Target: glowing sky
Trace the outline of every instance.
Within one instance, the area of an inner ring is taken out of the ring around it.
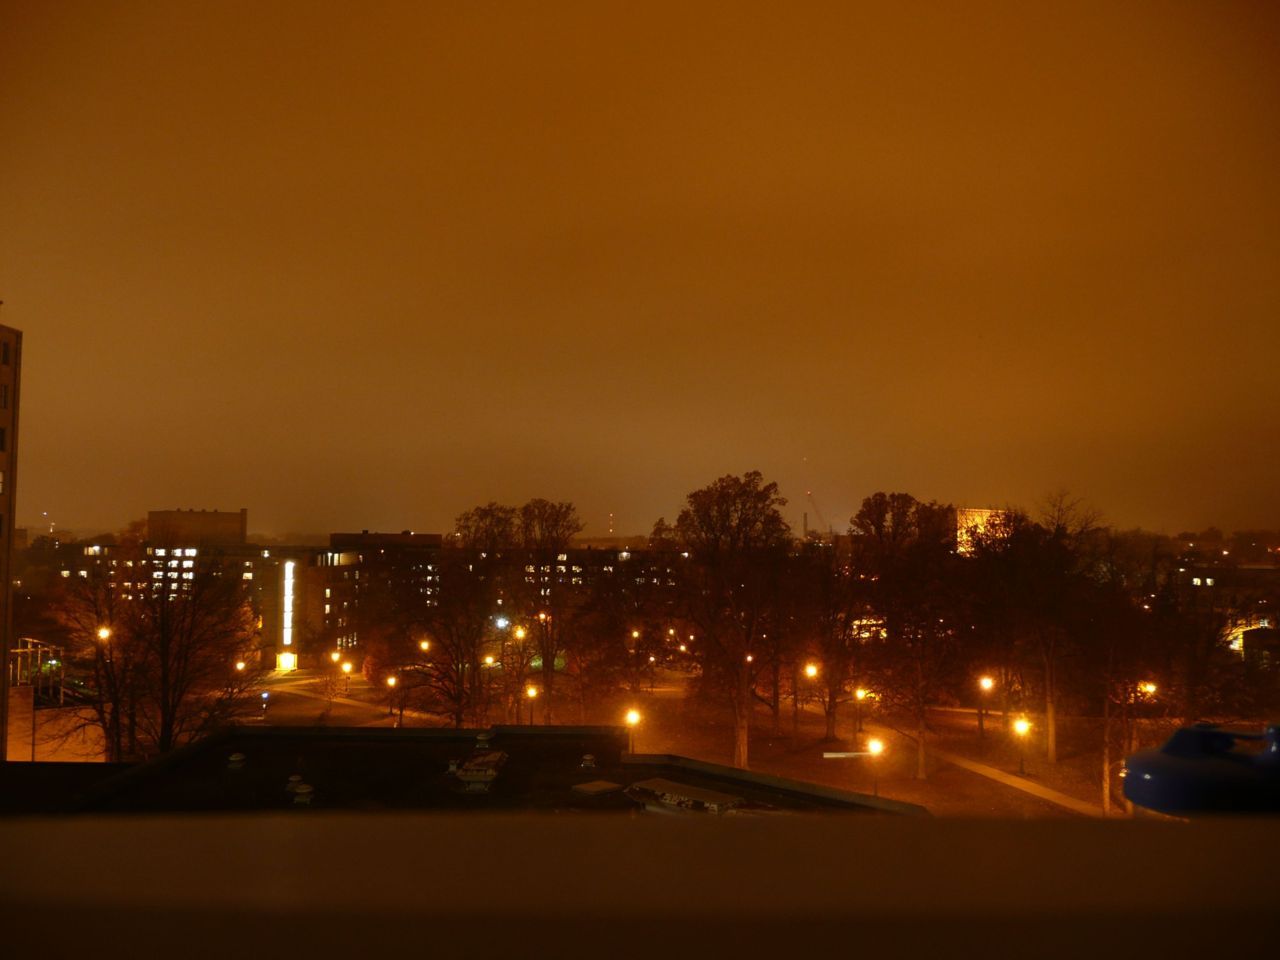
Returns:
[[[44,510],[70,528],[112,528],[157,507],[249,508],[252,530],[442,529],[475,502],[573,499],[596,534],[612,510],[628,533],[675,514],[685,492],[725,473],[759,468],[791,497],[797,527],[810,488],[828,522],[842,528],[864,495],[881,488],[974,505],[1028,504],[1065,487],[1117,522],[1173,531],[1207,525],[1280,527],[1280,371],[1280,5],[1270,3],[1042,4],[336,3],[0,2],[0,321],[26,331],[19,519],[34,525]]]

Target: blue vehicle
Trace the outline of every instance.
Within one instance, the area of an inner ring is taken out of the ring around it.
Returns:
[[[1162,747],[1133,754],[1127,761],[1124,794],[1136,806],[1170,816],[1187,817],[1240,814],[1280,814],[1280,725],[1269,725],[1263,734],[1227,730],[1215,724],[1202,723],[1178,730]]]

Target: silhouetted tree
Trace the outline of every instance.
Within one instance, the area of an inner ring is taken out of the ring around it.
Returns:
[[[97,565],[67,580],[55,608],[72,644],[71,656],[90,672],[89,695],[93,722],[103,730],[109,759],[165,752],[251,710],[250,690],[266,669],[258,657],[256,623],[239,569],[210,558],[199,558],[182,580],[152,579],[142,551],[124,549],[112,556],[118,566]]]
[[[956,628],[959,602],[953,509],[936,503],[922,503],[910,495],[877,493],[866,499],[849,527],[853,545],[853,567],[869,604],[884,621],[884,629],[872,643],[883,698],[889,707],[907,714],[914,728],[917,745],[917,779],[926,779],[926,713],[945,686],[951,656],[956,647]]]
[[[775,601],[778,577],[789,543],[789,528],[779,511],[786,502],[778,492],[776,483],[765,483],[760,472],[751,471],[740,477],[729,475],[689,494],[675,526],[680,543],[691,554],[685,567],[680,602],[684,617],[699,634],[696,653],[705,683],[726,698],[733,711],[734,731],[733,764],[744,768],[748,765],[749,727],[757,669],[753,652],[763,642]]]

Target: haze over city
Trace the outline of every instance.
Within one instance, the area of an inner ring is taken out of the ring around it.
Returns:
[[[712,477],[756,469],[780,483],[796,528],[809,491],[839,531],[866,494],[885,488],[967,505],[1027,505],[1066,488],[1120,526],[1277,528],[1275,439],[1280,139],[1280,100],[1280,10],[1269,4],[936,5],[925,18],[911,8],[833,5],[796,13],[763,5],[512,5],[384,5],[371,12],[336,3],[6,4],[1,32],[0,321],[26,331],[21,524],[109,530],[160,507],[249,508],[255,530],[445,529],[472,504],[544,496],[575,502],[590,534],[643,532]]]

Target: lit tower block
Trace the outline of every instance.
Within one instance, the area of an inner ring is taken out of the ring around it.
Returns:
[[[295,568],[297,564],[292,560],[287,560],[283,565],[283,575],[281,579],[281,650],[277,655],[276,670],[283,672],[290,672],[297,669],[297,655],[293,647],[294,639]]]

